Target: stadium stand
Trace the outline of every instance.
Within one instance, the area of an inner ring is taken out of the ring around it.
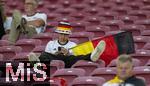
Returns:
[[[73,28],[73,33],[70,37],[72,41],[76,42],[78,44],[93,39],[97,37],[100,37],[118,32],[123,30],[127,31],[131,31],[133,33],[135,45],[136,47],[136,52],[130,55],[132,55],[134,59],[138,59],[137,63],[138,63],[134,69],[134,73],[135,71],[136,75],[144,78],[147,84],[147,86],[150,86],[150,79],[149,81],[150,74],[149,70],[150,62],[150,26],[150,0],[40,0],[40,4],[38,8],[38,11],[47,13],[48,17],[47,24],[47,29],[46,27],[45,33],[43,33],[36,35],[31,39],[24,39],[24,37],[18,40],[18,41],[15,46],[9,46],[9,42],[7,41],[8,37],[8,35],[4,35],[2,39],[1,41],[0,39],[0,60],[4,61],[9,59],[21,61],[28,60],[27,57],[28,53],[32,51],[38,53],[43,51],[45,47],[47,42],[51,40],[56,38],[54,31],[55,26],[57,26],[58,22],[61,21],[68,21],[73,24],[74,30]],[[75,63],[72,67],[75,68],[75,69],[69,68],[71,69],[67,69],[63,67],[62,66],[65,65],[62,61],[61,64],[57,61],[55,61],[53,66],[55,66],[57,70],[53,71],[51,77],[58,77],[57,74],[58,72],[62,78],[64,73],[67,71],[66,75],[68,73],[81,74],[79,78],[78,75],[74,75],[77,77],[73,77],[69,83],[73,82],[72,84],[77,82],[81,80],[82,81],[84,77],[80,77],[82,76],[86,76],[86,79],[82,82],[86,82],[87,76],[91,75],[93,79],[97,76],[103,77],[106,81],[112,78],[116,74],[115,69],[111,67],[115,65],[113,63],[109,65],[110,67],[104,67],[105,63],[103,64],[104,63],[79,62]],[[18,9],[23,12],[24,12],[24,10],[23,3],[19,0],[6,0],[6,15],[11,16],[14,9]],[[96,83],[98,82],[96,81],[91,81],[91,79],[87,81],[90,81]],[[1,78],[0,82],[6,79]],[[50,83],[52,83],[52,80],[50,80]],[[83,68],[81,69],[76,69],[77,68]],[[88,71],[87,72],[88,69],[92,69]],[[79,86],[77,85],[72,85],[75,86]],[[95,85],[93,86],[97,86],[99,85]],[[82,71],[82,73],[79,72]],[[104,82],[104,80],[101,81]],[[85,83],[84,86],[86,86]],[[60,86],[62,85],[57,85]]]
[[[82,86],[80,85],[85,86],[90,86],[88,85],[93,86],[102,86],[102,85],[105,81],[105,79],[101,77],[97,77],[85,76],[86,77],[81,77],[75,78],[71,84],[71,86]]]

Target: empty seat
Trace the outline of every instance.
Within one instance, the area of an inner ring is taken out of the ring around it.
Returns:
[[[89,14],[91,16],[97,15],[100,11],[104,11],[104,9],[103,8],[95,7],[87,7],[85,10],[85,12]]]
[[[107,2],[105,3],[99,3],[99,5],[98,6],[102,8],[106,11],[108,11],[112,9],[113,6],[114,8],[115,4],[111,2]],[[108,0],[104,0],[102,1],[106,1]]]
[[[81,68],[85,70],[86,71],[86,75],[88,75],[95,69],[101,67],[98,63],[91,62],[91,61],[80,60],[78,61],[73,65],[72,64],[72,68]],[[104,67],[104,66],[103,65],[103,67]]]
[[[109,0],[110,2],[115,3],[115,4],[121,6],[119,5],[124,5],[127,1],[128,0]]]
[[[133,32],[132,33],[133,36],[137,36],[141,35],[141,33],[144,29],[145,31],[145,26],[141,25],[125,25],[121,27],[121,30]]]
[[[150,5],[150,1],[148,0],[143,0],[141,1],[145,4],[143,5]]]
[[[65,79],[68,84],[68,86],[69,86],[74,79],[80,76],[84,76],[85,75],[85,71],[83,69],[77,68],[69,68],[67,69],[60,69],[55,72],[52,76],[53,77],[60,77]]]
[[[18,40],[15,45],[18,46],[20,46],[22,48],[22,52],[30,52],[37,46],[41,45],[41,41],[37,39],[20,39],[22,40]]]
[[[53,33],[42,33],[38,34],[32,37],[34,39],[36,39],[41,40],[42,44],[40,45],[46,45],[49,41],[53,40],[54,36],[55,37]]]
[[[150,58],[147,63],[146,62],[145,66],[150,66]]]
[[[10,44],[11,43],[7,40],[0,40],[0,46],[9,46]]]
[[[36,46],[32,51],[32,52],[37,53],[41,53],[45,50],[45,46]]]
[[[136,50],[136,53],[131,55],[133,56],[132,57],[140,60],[141,61],[141,65],[145,65],[149,59],[150,55],[150,51],[148,50]]]
[[[115,12],[111,11],[103,11],[98,14],[99,16],[100,17],[104,17],[106,21],[107,20],[112,20],[116,18],[114,17],[119,15]]]
[[[62,15],[60,16],[68,16],[74,11],[76,11],[74,9],[70,8],[64,8],[66,9],[62,8],[59,8],[59,10],[58,8],[56,12],[60,14]]]
[[[142,49],[146,43],[148,43],[150,39],[150,37],[146,36],[135,36],[133,37],[135,44],[136,44],[138,49]]]
[[[74,79],[71,85],[72,86],[102,86],[103,84],[104,82],[105,84],[105,79],[101,77],[94,77],[88,76],[90,77],[86,76],[88,77],[84,76],[86,77],[79,77]]]
[[[146,43],[143,48],[143,49],[150,50],[150,43]]]
[[[148,16],[147,16],[150,12],[149,11],[139,10],[134,10],[136,11],[131,11],[127,14],[134,16],[137,16],[139,20],[140,19],[147,19]]]
[[[97,4],[102,2],[102,0],[85,0],[85,4],[86,3],[90,6],[92,7],[93,6],[99,5]]]
[[[22,50],[22,48],[18,46],[4,46],[0,47],[0,54],[1,54],[5,57],[2,59],[7,60],[8,60],[14,57],[16,54],[21,52]]]
[[[76,10],[77,11],[82,11],[88,6],[85,4],[74,4],[70,7]],[[77,0],[79,1],[81,0]]]
[[[121,26],[125,25],[124,24],[123,21],[119,20],[110,20],[108,21],[102,21],[101,24],[107,26],[109,26],[111,29],[111,31],[119,30]]]
[[[106,32],[110,31],[110,27],[106,26],[90,26],[86,28],[86,31],[89,32],[93,32],[94,33],[94,37],[101,37],[105,35],[106,33]]]
[[[106,19],[102,17],[98,17],[94,16],[96,17],[91,16],[93,17],[88,16],[85,18],[85,22],[86,21],[89,23],[88,26],[95,26],[100,25],[101,21],[102,21]]]
[[[77,11],[73,12],[70,14],[70,16],[75,18],[76,21],[82,21],[85,17],[85,15],[88,15],[84,12],[75,12]]]
[[[50,78],[50,86],[67,86],[66,80],[62,78]]]
[[[117,12],[119,16],[122,15],[127,15],[129,10],[131,10],[131,8],[126,6],[121,6],[123,5],[119,6],[115,6],[111,9],[116,12]],[[120,1],[122,0],[117,0]]]
[[[140,8],[140,7],[144,6],[143,3],[136,1],[130,2],[130,1],[126,3],[125,4],[125,5],[132,8],[132,10],[139,10]]]
[[[106,81],[113,79],[116,75],[116,69],[114,68],[98,68],[94,70],[91,74],[91,76],[97,77],[101,77],[105,78]]]
[[[11,60],[16,61],[29,61],[28,58],[29,53],[19,53],[15,55]]]
[[[47,14],[49,23],[50,21],[54,21],[56,18],[60,16],[60,14],[54,13],[49,13]]]
[[[146,10],[149,11],[150,10],[150,6],[149,5],[147,6],[142,6],[141,8],[142,10]]]
[[[86,26],[87,22],[82,21],[78,22],[80,21],[74,21],[76,22],[71,22],[71,24],[73,28],[72,32],[73,31],[74,32],[78,32],[85,31]]]
[[[144,25],[148,31],[150,27],[150,20],[148,19],[145,20],[139,20],[135,22],[135,24]]]
[[[142,36],[150,36],[150,30],[143,30],[141,33]]]
[[[61,69],[65,67],[65,63],[63,61],[59,60],[52,60],[50,63],[50,75],[54,74],[56,70],[57,71],[59,69]]]
[[[145,66],[142,67],[135,67],[133,70],[134,74],[137,76],[144,77],[146,81],[146,84],[150,84],[149,80],[150,82],[150,77],[149,79],[150,75],[150,68]]]
[[[141,64],[140,60],[136,59],[133,59],[133,65],[134,67],[141,66]],[[113,59],[115,60],[112,60],[108,66],[109,67],[116,67],[117,65],[116,61],[117,63],[117,59]]]
[[[134,24],[135,21],[139,19],[138,18],[137,16],[131,16],[126,15],[122,16],[118,16],[114,19],[121,20],[123,21],[125,25],[129,25]]]
[[[90,40],[94,37],[94,33],[90,32],[75,32],[69,36],[71,37],[69,38],[76,38],[80,41],[78,42],[81,43],[86,42]],[[89,34],[90,34],[90,35],[89,36]]]

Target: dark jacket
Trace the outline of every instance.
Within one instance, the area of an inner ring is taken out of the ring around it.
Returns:
[[[121,86],[146,86],[143,80],[140,79],[135,77],[136,76],[131,76],[133,77],[130,77],[124,81],[125,82],[120,85]]]

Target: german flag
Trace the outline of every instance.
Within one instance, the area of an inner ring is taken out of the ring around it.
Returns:
[[[118,57],[118,55],[123,54],[130,54],[135,52],[134,45],[133,37],[131,32],[119,32],[119,33],[111,35],[105,36],[106,37],[97,38],[87,42],[80,44],[73,48],[72,49],[73,52],[75,56],[82,55],[86,55],[92,53],[97,46],[99,42],[103,41],[105,43],[105,47],[103,51],[100,55],[99,59],[101,59],[105,61],[106,65],[107,65],[114,59]]]

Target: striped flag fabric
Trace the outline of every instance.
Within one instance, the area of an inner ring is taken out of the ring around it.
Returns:
[[[104,50],[102,54],[100,54],[100,58],[98,59],[101,59],[105,61],[106,65],[108,65],[112,60],[117,58],[119,56],[117,55],[124,54],[128,54],[133,53],[135,52],[134,45],[133,37],[131,32],[126,32],[122,31],[124,32],[120,32],[116,34],[106,36],[99,38],[94,39],[90,41],[80,44],[76,46],[71,49],[73,52],[75,56],[82,55],[86,55],[92,53],[97,46],[100,41],[104,41],[105,42],[105,46]]]

